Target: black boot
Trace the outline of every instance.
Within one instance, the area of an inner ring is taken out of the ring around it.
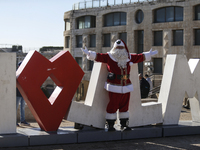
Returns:
[[[121,130],[125,131],[123,130],[127,131],[130,131],[132,129],[129,127],[128,126],[129,119],[127,118],[122,118],[124,119],[120,119],[121,129]]]
[[[116,131],[114,127],[115,121],[116,120],[105,120],[107,121],[108,131]]]

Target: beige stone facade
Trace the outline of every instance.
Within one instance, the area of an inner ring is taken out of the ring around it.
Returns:
[[[158,50],[158,54],[152,58],[161,58],[164,66],[166,55],[169,54],[179,54],[186,55],[187,58],[200,58],[200,45],[195,45],[195,36],[194,29],[200,29],[200,20],[195,20],[195,6],[200,5],[200,0],[160,0],[158,1],[144,2],[102,7],[93,8],[76,10],[72,10],[64,13],[64,18],[65,22],[68,21],[68,27],[65,28],[64,35],[64,49],[70,51],[74,58],[78,57],[82,57],[82,68],[85,72],[84,80],[89,80],[91,71],[88,71],[88,61],[85,57],[81,51],[80,47],[76,46],[76,35],[82,35],[83,43],[83,47],[85,43],[89,50],[104,53],[109,52],[113,44],[119,37],[120,33],[126,32],[127,38],[127,44],[128,48],[131,53],[137,53],[138,46],[137,45],[137,31],[143,30],[144,34],[143,43],[143,51],[148,51],[152,48],[154,50]],[[171,22],[155,23],[154,19],[155,15],[155,10],[165,7],[171,7],[171,6],[183,8],[183,21],[175,21]],[[126,25],[104,27],[104,15],[114,12],[126,12]],[[82,29],[77,29],[77,18],[84,16],[91,16],[96,16],[96,27],[92,28]],[[178,46],[173,45],[173,30],[183,30],[183,45]],[[162,31],[162,46],[154,46],[154,31]],[[110,33],[111,37],[111,43],[110,47],[103,47],[103,34],[107,34],[105,33]],[[143,11],[144,17],[141,23],[136,23],[136,15],[139,9]],[[96,34],[96,47],[89,47],[90,38],[90,34]],[[145,66],[143,69],[145,73],[147,68]],[[66,37],[70,37],[69,41],[66,40]],[[65,45],[69,44],[69,46]]]

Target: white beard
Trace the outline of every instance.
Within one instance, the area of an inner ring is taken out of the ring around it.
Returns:
[[[128,57],[128,53],[127,53],[126,49],[112,49],[110,52],[114,59],[118,62],[118,66],[124,68],[128,67],[126,66]]]

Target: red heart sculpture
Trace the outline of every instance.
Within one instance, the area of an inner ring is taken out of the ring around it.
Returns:
[[[41,129],[48,131],[56,131],[58,128],[63,118],[68,111],[72,100],[75,93],[80,83],[84,73],[77,63],[68,51],[62,51],[49,60],[36,51],[30,51],[27,55],[22,63],[18,69],[16,73],[17,79],[17,87],[25,100],[30,110],[35,118]],[[51,78],[57,86],[49,99],[48,99],[40,88],[44,82],[48,77],[52,77]]]

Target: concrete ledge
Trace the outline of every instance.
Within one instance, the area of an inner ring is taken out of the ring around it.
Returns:
[[[132,139],[148,138],[161,137],[162,137],[162,127],[158,127],[150,126],[149,127],[145,127],[135,128],[134,127],[132,131],[123,131],[122,134],[122,138],[123,140]]]
[[[77,133],[73,132],[74,129],[72,128],[59,128],[57,132],[49,132],[41,131],[41,129],[39,128],[22,128],[17,131],[28,136],[29,140],[29,144],[30,146],[41,145],[59,144],[77,143]]]
[[[0,136],[0,147],[14,147],[25,146],[46,145],[61,144],[76,143],[93,142],[104,141],[125,140],[145,138],[165,137],[168,136],[176,136],[189,135],[200,134],[200,123],[196,122],[188,121],[180,121],[178,125],[168,126],[164,125],[158,126],[148,126],[142,127],[132,128],[132,131],[120,131],[117,125],[117,131],[112,132],[108,132],[105,130],[92,128],[90,127],[84,126],[83,130],[77,130],[72,127],[60,127],[57,132],[47,132],[43,131],[42,132],[40,128],[17,128],[17,134],[1,135]]]
[[[173,125],[165,126],[161,127],[163,128],[163,137],[170,136],[176,136],[187,135],[191,135],[200,134],[200,123],[196,122],[188,121],[179,121],[179,124],[177,125]]]
[[[84,129],[82,131],[78,132],[78,141],[77,141],[78,143],[91,142],[108,141],[122,140],[121,139],[121,131],[116,130],[118,131],[109,132],[102,129],[96,129],[89,127],[84,127]]]
[[[25,146],[29,146],[29,141],[27,140],[29,140],[28,136],[26,136],[22,134],[11,134],[7,135],[0,135],[0,147],[14,147]]]

